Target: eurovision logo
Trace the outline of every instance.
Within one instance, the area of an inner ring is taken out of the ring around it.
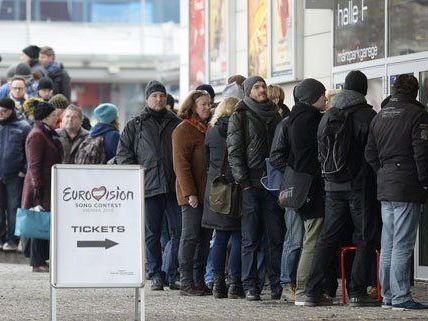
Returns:
[[[94,200],[98,201],[98,202],[102,200],[107,201],[119,201],[134,200],[134,191],[126,191],[122,190],[119,186],[116,186],[116,189],[109,189],[105,186],[98,186],[100,187],[95,187],[89,190],[74,190],[70,187],[67,187],[62,191],[63,195],[63,201],[87,201]]]

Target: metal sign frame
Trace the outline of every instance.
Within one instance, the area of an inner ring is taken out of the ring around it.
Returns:
[[[52,167],[51,202],[51,231],[50,254],[51,267],[50,278],[51,282],[50,301],[50,321],[56,321],[56,290],[59,288],[135,288],[135,320],[144,320],[144,292],[143,290],[145,282],[145,258],[144,254],[145,250],[144,221],[144,170],[142,166],[138,165],[75,165],[57,164]],[[140,262],[139,283],[126,283],[122,284],[118,283],[111,284],[107,283],[103,283],[87,284],[83,282],[77,282],[72,284],[64,283],[58,283],[58,270],[57,266],[58,262],[58,257],[57,253],[58,249],[58,221],[57,217],[58,203],[57,199],[58,185],[58,169],[79,169],[88,171],[95,170],[103,170],[107,171],[122,170],[126,170],[139,171],[139,192],[141,193],[140,214],[140,221],[139,236],[141,247],[139,263]]]

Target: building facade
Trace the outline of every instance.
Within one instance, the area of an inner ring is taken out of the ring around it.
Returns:
[[[317,0],[183,0],[181,4],[181,23],[185,46],[181,47],[180,91],[182,97],[200,83],[211,83],[220,97],[228,76],[235,74],[264,76],[268,83],[282,85],[286,95],[285,104],[293,106],[292,90],[298,81],[309,77],[318,79],[328,88],[341,88],[346,75],[350,70],[359,69],[367,75],[369,82],[367,99],[378,111],[383,99],[388,95],[397,75],[405,73],[412,73],[420,82],[419,100],[428,108],[428,0]],[[415,277],[428,280],[428,206],[424,207],[415,252]]]

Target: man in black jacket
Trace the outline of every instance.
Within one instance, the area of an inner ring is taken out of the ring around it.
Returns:
[[[265,173],[265,159],[268,157],[275,129],[281,118],[274,104],[267,97],[267,88],[264,79],[258,76],[254,76],[246,79],[243,83],[245,98],[239,102],[229,121],[227,142],[229,163],[235,180],[242,188],[242,218],[241,222],[242,244],[242,279],[247,300],[260,300],[260,290],[257,275],[257,259],[256,254],[261,244],[262,235],[265,231],[267,239],[267,267],[270,278],[271,290],[273,299],[279,299],[282,291],[279,280],[282,245],[284,229],[284,224],[280,210],[273,195],[263,188],[260,182]]]
[[[152,281],[151,290],[163,290],[164,277],[161,271],[162,257],[160,240],[163,217],[166,216],[171,234],[171,265],[168,270],[169,285],[171,289],[179,289],[175,281],[178,281],[178,250],[181,233],[181,211],[176,201],[175,188],[175,175],[173,170],[172,153],[172,133],[176,126],[180,123],[180,119],[171,111],[166,109],[167,95],[164,85],[157,81],[150,81],[145,89],[146,103],[140,115],[130,120],[126,125],[120,137],[116,158],[117,164],[139,164],[144,166],[145,170],[145,235],[148,270],[149,277]]]
[[[417,79],[412,75],[403,74],[398,77],[393,87],[393,94],[389,101],[375,117],[372,122],[365,154],[366,159],[377,173],[377,197],[382,203],[382,224],[380,278],[382,290],[383,306],[401,310],[408,309],[424,309],[428,307],[413,300],[410,291],[410,260],[415,244],[421,209],[421,204],[426,202],[428,186],[428,116],[423,106],[416,99],[419,87]]]
[[[370,258],[374,258],[378,211],[374,210],[376,206],[375,191],[370,187],[375,186],[374,174],[366,162],[364,156],[364,151],[367,141],[371,121],[376,114],[365,98],[368,85],[366,76],[361,71],[352,71],[346,76],[344,90],[334,97],[332,108],[323,117],[319,126],[318,132],[319,150],[321,151],[324,137],[328,133],[327,126],[331,126],[330,122],[333,114],[337,112],[347,113],[348,119],[343,125],[352,127],[348,140],[337,140],[335,144],[349,145],[349,154],[345,146],[334,146],[335,150],[343,151],[350,169],[344,178],[332,175],[324,176],[326,197],[324,225],[319,238],[313,261],[309,280],[306,287],[306,294],[308,299],[304,304],[311,306],[319,303],[322,292],[324,279],[338,254],[337,250],[341,240],[343,231],[350,221],[353,225],[353,243],[358,246],[353,263],[349,287],[350,305],[357,306],[378,303],[367,295],[367,288],[369,281]],[[322,168],[325,173],[325,164],[324,154],[320,152],[319,156]],[[327,147],[333,148],[333,144]]]

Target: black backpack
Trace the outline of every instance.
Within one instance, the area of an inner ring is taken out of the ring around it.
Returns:
[[[352,113],[360,108],[358,105],[344,110],[336,108],[332,108],[326,112],[322,119],[317,133],[318,145],[318,157],[321,164],[322,173],[325,179],[330,182],[341,183],[349,181],[354,177],[358,169],[352,158],[353,134],[353,130]]]
[[[104,141],[102,136],[91,137],[89,134],[79,146],[78,150],[75,156],[75,164],[105,164],[107,160],[103,142]]]

